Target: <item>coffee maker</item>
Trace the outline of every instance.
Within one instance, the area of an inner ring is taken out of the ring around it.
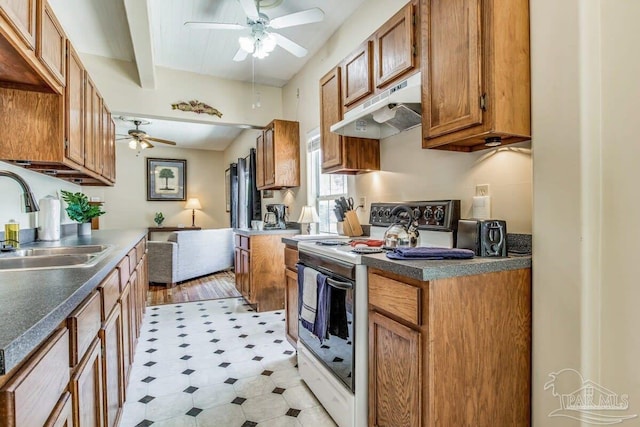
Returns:
[[[286,229],[286,212],[287,206],[283,204],[266,204],[266,212],[264,216],[264,229]]]

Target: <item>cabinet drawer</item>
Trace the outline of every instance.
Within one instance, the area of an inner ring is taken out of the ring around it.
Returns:
[[[70,333],[70,366],[75,367],[77,363],[81,360],[91,343],[96,336],[101,326],[101,300],[99,292],[94,292],[71,315],[67,318],[67,323]]]
[[[100,294],[102,305],[102,310],[101,312],[102,320],[106,319],[117,302],[120,294],[120,278],[117,269],[112,271],[109,275],[98,287]]]
[[[136,254],[137,256],[136,261],[136,265],[138,264],[144,255],[146,251],[146,241],[147,240],[143,239],[136,245]]]
[[[239,235],[235,235],[235,246],[241,248],[245,250],[249,250],[250,248],[250,238],[246,236]]]
[[[284,252],[285,266],[290,269],[296,271],[296,266],[295,266],[298,260],[298,250],[288,246],[286,246]]]
[[[137,264],[136,249],[135,247],[128,252],[129,266],[129,274],[133,273],[133,272],[136,268]]]
[[[0,414],[8,420],[8,425],[19,427],[43,426],[50,417],[62,394],[67,389],[70,377],[69,360],[69,333],[66,328],[55,332],[53,336],[48,339],[36,353],[13,377],[0,391]]]
[[[368,283],[369,297],[369,303],[374,306],[414,324],[421,325],[421,308],[420,299],[421,289],[417,287],[376,274],[370,274]]]
[[[120,292],[122,292],[126,286],[129,280],[131,274],[130,271],[129,257],[127,254],[120,262],[117,266],[119,272],[120,280]]]

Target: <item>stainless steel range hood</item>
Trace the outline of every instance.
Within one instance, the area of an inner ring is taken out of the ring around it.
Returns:
[[[367,100],[362,104],[345,113],[343,120],[330,127],[331,132],[346,136],[376,139],[383,139],[421,124],[421,73],[418,72],[381,93]]]

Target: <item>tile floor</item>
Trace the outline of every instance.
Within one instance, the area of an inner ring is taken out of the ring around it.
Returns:
[[[284,326],[284,311],[256,313],[240,298],[225,299],[147,307],[128,388],[120,427],[148,426],[161,427],[213,427],[288,426],[328,427],[336,425],[302,381],[297,370],[295,351],[285,339]]]

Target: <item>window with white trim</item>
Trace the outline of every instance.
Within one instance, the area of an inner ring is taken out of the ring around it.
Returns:
[[[345,175],[321,174],[321,164],[320,137],[319,130],[316,129],[308,134],[308,156],[309,176],[309,185],[310,197],[315,200],[315,205],[320,221],[318,225],[318,232],[323,233],[337,233],[337,218],[334,212],[335,200],[341,197],[347,197],[347,178]]]

